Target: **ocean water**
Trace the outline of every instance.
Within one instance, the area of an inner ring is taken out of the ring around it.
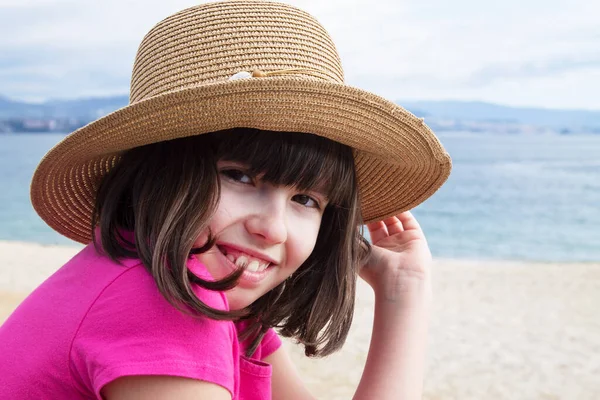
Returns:
[[[452,258],[528,260],[537,261],[600,261],[600,135],[546,136],[465,134],[449,133],[438,136],[453,159],[453,171],[447,183],[431,198],[413,211],[423,227],[434,256]],[[0,135],[0,240],[32,241],[49,244],[72,244],[70,240],[62,237],[47,227],[32,209],[29,199],[29,185],[34,169],[43,155],[65,135],[55,134],[24,134],[20,135]]]

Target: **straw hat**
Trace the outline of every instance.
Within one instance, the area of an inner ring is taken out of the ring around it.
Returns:
[[[451,159],[433,133],[420,118],[391,102],[371,93],[346,85],[340,60],[333,42],[323,27],[310,14],[289,5],[263,1],[226,1],[195,6],[168,17],[153,28],[144,38],[139,48],[133,68],[129,105],[75,131],[55,146],[40,162],[31,183],[31,198],[35,210],[50,227],[75,241],[86,243],[90,241],[90,224],[96,189],[100,179],[118,160],[120,152],[140,145],[237,127],[245,127],[285,132],[308,132],[338,141],[354,148],[364,218],[368,223],[413,208],[431,196],[448,178],[451,168]]]

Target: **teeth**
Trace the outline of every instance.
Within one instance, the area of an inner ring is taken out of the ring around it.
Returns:
[[[269,265],[269,263],[261,263],[258,270],[260,271],[264,271]]]
[[[236,259],[235,255],[231,254],[226,254],[225,257],[239,268],[244,268],[251,272],[261,272],[268,268],[271,263],[261,261],[254,259],[250,260],[248,256],[241,255]]]
[[[248,265],[246,269],[249,271],[253,272],[257,272],[259,267],[259,262],[255,260],[252,260]]]
[[[243,256],[238,257],[238,258],[235,263],[237,267],[245,267],[248,263],[248,258],[242,255]]]

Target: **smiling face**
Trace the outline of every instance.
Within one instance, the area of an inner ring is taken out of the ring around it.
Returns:
[[[214,278],[219,280],[229,275],[238,267],[246,268],[235,288],[225,292],[231,310],[244,308],[281,283],[299,268],[313,251],[317,238],[322,217],[327,201],[325,194],[315,191],[302,191],[295,188],[272,184],[262,180],[260,176],[254,176],[247,170],[247,166],[232,162],[219,161],[217,165],[221,184],[221,196],[217,211],[210,223],[211,232],[217,239],[216,244],[208,251],[197,256]],[[205,234],[194,245],[200,247],[206,239]]]
[[[291,290],[286,290],[286,296],[295,291],[302,292],[293,296],[298,299],[312,291],[304,289],[304,285],[310,285],[314,290],[316,283],[304,281],[306,277],[327,276],[336,281],[329,285],[341,284],[340,275],[348,273],[351,263],[341,261],[353,256],[345,245],[353,242],[355,226],[348,217],[357,215],[352,208],[357,195],[354,171],[354,162],[351,149],[339,143],[311,134],[271,132],[242,128],[208,135],[217,172],[220,190],[216,210],[208,222],[208,228],[194,242],[194,248],[202,248],[206,242],[209,232],[216,240],[214,246],[204,253],[194,252],[215,280],[221,280],[242,267],[244,271],[234,288],[225,292],[231,310],[239,310],[252,304],[257,300],[268,301],[261,297],[279,285],[301,267],[302,272],[289,282]],[[322,268],[309,274],[303,274],[306,269]],[[302,279],[299,284],[295,278]]]

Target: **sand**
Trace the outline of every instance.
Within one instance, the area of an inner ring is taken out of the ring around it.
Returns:
[[[580,400],[600,398],[600,263],[574,264],[525,263],[492,261],[436,260],[434,267],[434,302],[429,335],[428,363],[423,399],[567,399]],[[348,341],[341,351],[327,358],[315,360],[304,358],[301,349],[289,342],[285,343],[309,388],[320,399],[350,399],[358,382],[366,358],[372,322],[373,296],[370,288],[361,282],[355,319]],[[62,247],[0,241],[0,322],[4,320],[27,294],[78,251],[77,247]]]

